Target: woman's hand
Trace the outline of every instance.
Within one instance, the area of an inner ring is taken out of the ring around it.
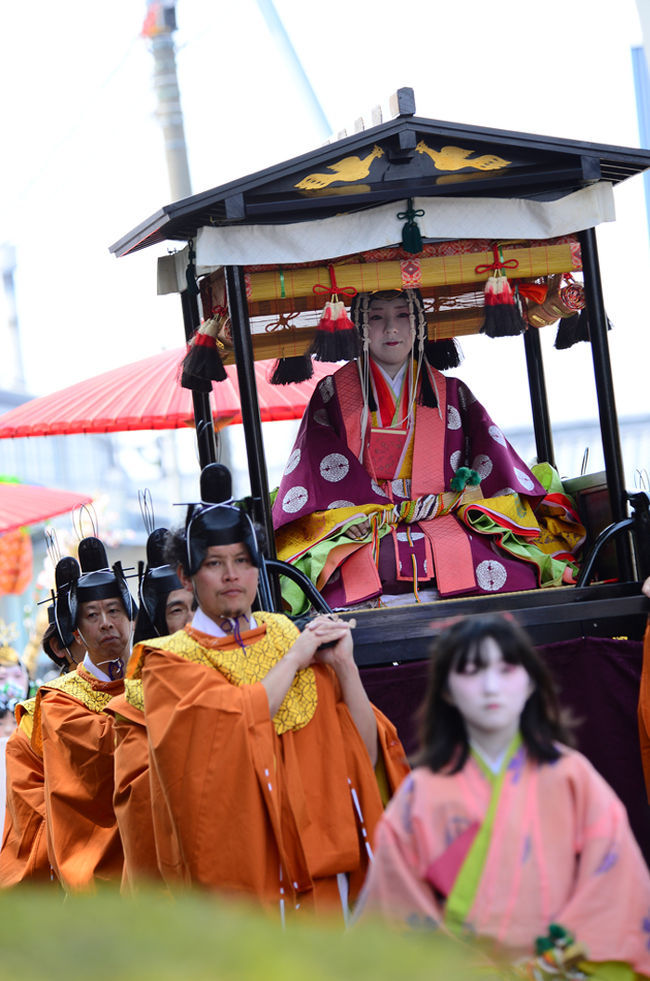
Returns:
[[[370,533],[371,527],[370,519],[365,519],[355,524],[349,526],[346,531],[346,534],[354,540],[359,540],[366,537]]]

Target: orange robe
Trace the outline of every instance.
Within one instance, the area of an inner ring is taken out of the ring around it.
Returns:
[[[45,776],[45,798],[48,851],[51,864],[64,887],[70,890],[88,889],[96,882],[119,882],[122,874],[123,853],[113,806],[113,719],[103,711],[110,700],[123,689],[123,681],[102,682],[80,665],[77,670],[41,687],[36,698],[33,740],[34,750],[42,752]]]
[[[644,637],[643,658],[638,707],[638,721],[641,757],[648,800],[650,803],[650,618],[649,618]]]
[[[127,700],[126,694],[121,694],[112,699],[106,710],[114,719],[113,727],[115,736],[114,767],[114,794],[113,803],[124,852],[124,864],[122,886],[124,891],[133,891],[138,883],[145,882],[162,881],[159,869],[156,851],[150,787],[148,743],[144,715],[140,706],[142,687],[141,681],[133,680],[127,682],[131,690],[131,699]]]
[[[35,699],[19,704],[16,711],[18,726],[9,738],[6,749],[7,785],[7,801],[2,848],[0,852],[0,887],[6,888],[27,882],[41,883],[51,881],[52,875],[47,849],[47,840],[45,826],[45,805],[43,759],[32,749],[31,740]]]
[[[197,885],[243,896],[254,896],[265,906],[287,914],[290,908],[341,909],[337,875],[347,872],[351,901],[359,893],[367,868],[372,836],[384,806],[366,747],[342,698],[336,674],[325,664],[300,671],[273,720],[263,682],[244,683],[228,680],[228,657],[239,658],[246,672],[250,664],[264,663],[261,676],[286,653],[299,632],[282,614],[255,613],[259,627],[242,635],[245,655],[232,637],[214,638],[187,627],[175,634],[137,647],[128,673],[141,676],[149,745],[153,809],[161,826],[154,828],[161,872],[168,885]],[[392,791],[408,771],[403,749],[392,724],[376,709],[380,755],[379,768]]]

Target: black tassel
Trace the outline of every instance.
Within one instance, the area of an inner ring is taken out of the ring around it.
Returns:
[[[274,385],[284,385],[302,382],[310,379],[313,375],[313,364],[311,358],[306,354],[301,356],[296,356],[281,358],[276,360],[270,380],[270,383]]]
[[[514,297],[506,276],[492,276],[486,281],[485,292],[485,313],[481,332],[492,338],[517,335],[525,332],[526,326],[520,311],[515,304]]]
[[[356,328],[349,330],[323,331],[316,328],[314,339],[308,353],[317,360],[323,362],[351,361],[359,356],[361,352],[361,341]]]
[[[212,380],[206,379],[191,375],[183,362],[180,378],[180,382],[181,386],[195,392],[209,394],[212,390]]]
[[[586,307],[579,312],[571,317],[562,319],[559,325],[554,346],[558,349],[567,349],[580,342],[591,342],[589,319]],[[606,314],[607,330],[612,331],[612,324]]]
[[[580,314],[576,313],[569,317],[560,319],[554,346],[557,350],[562,350],[570,348],[581,339],[577,335],[580,318]]]
[[[456,368],[460,365],[462,358],[462,353],[458,344],[454,337],[436,341],[432,340],[425,341],[424,348],[424,354],[430,365],[440,371]]]
[[[344,303],[334,298],[326,303],[318,325],[315,331],[314,339],[308,353],[317,360],[326,362],[349,361],[359,356],[361,349],[361,342],[357,329],[346,313]]]
[[[188,294],[192,296],[197,296],[200,291],[196,278],[196,270],[194,262],[196,256],[194,250],[190,245],[188,260],[188,264],[186,268],[186,285]]]
[[[344,330],[330,331],[317,329],[308,353],[318,361],[352,361],[361,354],[361,340],[356,329],[352,330]]]
[[[484,323],[479,331],[492,338],[519,335],[525,331],[526,326],[521,315],[514,305],[486,306]]]

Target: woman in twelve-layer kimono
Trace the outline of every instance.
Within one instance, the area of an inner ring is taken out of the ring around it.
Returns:
[[[403,927],[431,926],[459,935],[485,938],[510,957],[533,957],[536,938],[547,936],[550,924],[559,924],[585,950],[586,969],[601,978],[632,979],[637,974],[650,975],[650,877],[620,801],[583,755],[567,746],[568,738],[548,671],[522,631],[510,621],[496,616],[469,618],[456,622],[439,636],[434,647],[431,677],[423,714],[423,744],[418,767],[407,777],[385,812],[376,834],[375,857],[357,907],[357,916],[379,915]]]
[[[382,603],[432,599],[463,594],[523,590],[575,581],[575,553],[584,538],[584,530],[549,466],[533,475],[464,383],[439,371],[459,364],[454,340],[430,341],[422,298],[416,289],[357,294],[350,310],[361,340],[361,354],[318,385],[306,411],[274,503],[273,516],[279,558],[294,563],[314,581],[333,607],[352,606],[382,597]],[[293,615],[303,613],[307,602],[299,589],[287,581],[282,593]]]

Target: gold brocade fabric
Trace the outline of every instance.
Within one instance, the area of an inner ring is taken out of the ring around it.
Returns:
[[[144,704],[142,682],[141,678],[135,678],[131,679],[127,678],[125,681],[125,690],[124,692],[126,700],[129,704],[141,712],[144,712]]]
[[[25,716],[33,717],[34,711],[35,710],[36,696],[30,698],[18,703],[15,710],[16,719],[19,723]]]
[[[25,734],[30,741],[33,729],[33,720],[36,701],[36,696],[19,703],[16,707],[15,714],[17,724]]]
[[[108,703],[115,695],[114,691],[109,692],[95,689],[90,681],[75,670],[46,684],[43,689],[63,691],[75,698],[91,710],[97,712],[102,712]]]
[[[264,628],[242,633],[243,649],[231,636],[215,638],[188,628],[169,636],[148,641],[141,647],[167,650],[193,662],[217,669],[232,685],[241,686],[261,681],[290,648],[299,635],[299,631],[291,621],[283,615],[255,611],[256,622]],[[273,719],[273,723],[278,735],[303,728],[313,717],[317,704],[317,691],[314,671],[309,667],[297,672],[292,684]],[[136,656],[128,671],[135,680],[140,677],[141,659],[136,648]],[[131,700],[129,679],[126,680],[127,700]]]

